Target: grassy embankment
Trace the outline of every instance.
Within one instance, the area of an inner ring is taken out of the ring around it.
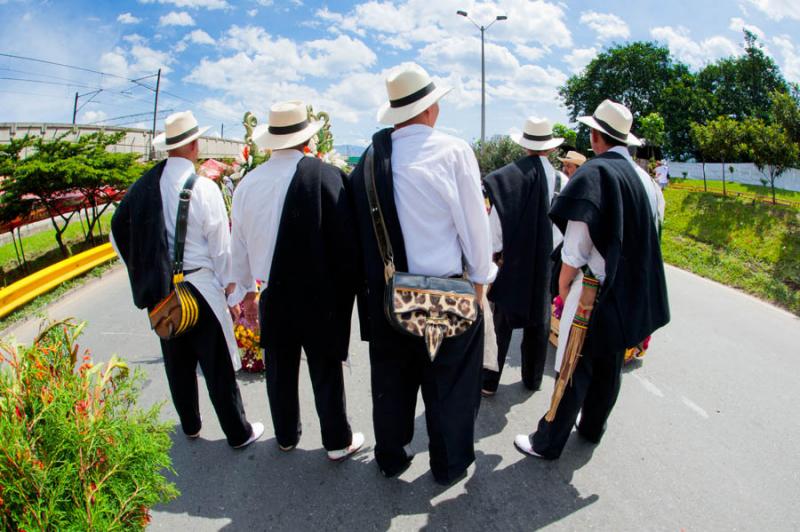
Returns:
[[[744,291],[789,310],[800,316],[800,209],[738,198],[668,188],[665,192],[667,207],[662,246],[665,261],[678,267]],[[780,190],[777,195],[790,200],[800,200],[800,193]],[[743,191],[762,194],[756,187],[747,186]]]

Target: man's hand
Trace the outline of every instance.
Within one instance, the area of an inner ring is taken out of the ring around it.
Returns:
[[[239,305],[234,305],[236,306],[229,306],[229,311],[234,321],[238,320],[241,314],[241,310]]]
[[[485,285],[476,283],[474,286],[475,286],[476,295],[478,302],[479,306],[483,311],[484,305],[483,307],[484,301],[484,291]]]

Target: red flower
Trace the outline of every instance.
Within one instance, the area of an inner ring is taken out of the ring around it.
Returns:
[[[18,418],[22,419],[23,418],[23,414],[19,406],[15,405],[15,412]]]
[[[249,146],[245,145],[245,146],[243,149],[242,155],[245,162],[246,164],[249,158]]]
[[[311,153],[311,152],[310,148],[306,145],[305,147],[304,145],[303,152],[306,154]]]

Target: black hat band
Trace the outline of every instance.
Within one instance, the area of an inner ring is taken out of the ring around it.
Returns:
[[[166,138],[165,141],[167,145],[172,145],[180,142],[190,137],[195,134],[199,131],[199,127],[197,125],[192,128],[178,135],[171,137]]]
[[[609,125],[607,122],[599,118],[595,115],[593,115],[594,120],[604,129],[605,129],[607,133],[621,141],[627,141],[628,134],[623,133]]]
[[[423,98],[435,90],[435,85],[432,81],[431,83],[419,90],[411,94],[401,98],[393,100],[390,100],[390,107],[395,108],[403,107],[411,104]]]
[[[538,136],[540,135],[531,135],[527,133],[523,132],[523,138],[524,138],[531,141],[542,142],[550,140],[554,139],[552,134],[544,135]]]
[[[268,129],[269,133],[275,135],[286,135],[298,132],[304,130],[309,124],[308,118],[302,122],[295,124],[287,126],[269,126]]]

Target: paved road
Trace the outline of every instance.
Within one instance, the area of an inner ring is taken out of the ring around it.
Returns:
[[[182,497],[154,512],[152,530],[417,530],[529,530],[545,527],[561,530],[795,530],[800,528],[800,452],[800,428],[794,406],[800,403],[800,319],[747,296],[670,267],[668,274],[673,322],[655,336],[649,356],[640,366],[626,369],[621,396],[602,445],[595,447],[572,437],[560,461],[544,462],[522,457],[511,447],[514,434],[529,431],[548,406],[553,380],[550,371],[540,393],[526,393],[519,383],[519,340],[516,336],[498,396],[483,402],[477,422],[477,460],[463,480],[446,489],[435,484],[427,468],[427,439],[421,414],[412,446],[417,455],[411,468],[398,479],[386,480],[378,474],[370,448],[343,464],[330,464],[324,456],[306,369],[301,368],[301,408],[306,421],[299,448],[291,454],[280,453],[272,434],[263,378],[243,375],[238,378],[250,420],[263,420],[269,428],[260,442],[239,453],[228,449],[206,396],[200,395],[205,424],[201,439],[190,442],[175,434],[172,455]],[[143,393],[145,405],[168,398],[157,340],[147,329],[146,317],[132,306],[125,273],[118,269],[49,308],[51,317],[76,316],[90,321],[83,340],[101,360],[116,352],[144,370],[148,377]],[[345,371],[351,423],[372,441],[368,355],[355,330],[350,364]],[[32,338],[36,325],[29,322],[13,330],[20,340]],[[162,413],[167,420],[177,419],[169,402]]]

